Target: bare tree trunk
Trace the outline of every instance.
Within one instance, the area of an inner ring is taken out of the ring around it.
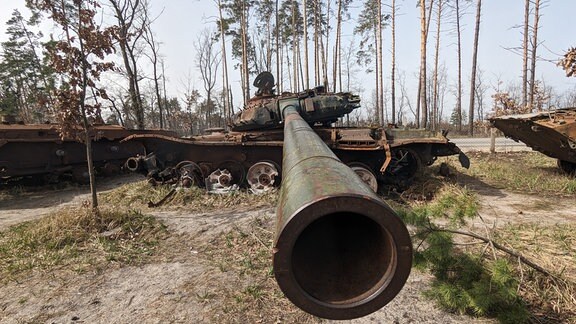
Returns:
[[[284,47],[283,45],[279,45],[277,49],[279,53],[279,64],[280,72],[278,78],[278,92],[281,93],[284,91],[284,82],[283,78],[284,70],[284,57],[283,55]]]
[[[279,93],[281,89],[278,86],[278,80],[281,79],[280,64],[280,57],[279,36],[279,0],[275,0],[275,21],[276,27],[275,25],[276,31],[275,39],[276,55],[276,79],[277,90]]]
[[[540,0],[535,0],[535,5],[534,3],[535,8],[534,17],[533,34],[531,54],[530,84],[529,99],[529,109],[531,112],[534,108],[534,97],[536,86],[535,80],[536,70],[537,50],[538,44],[538,36],[539,20],[540,16],[539,14],[540,4]]]
[[[330,23],[330,8],[331,0],[327,0],[326,19],[327,19],[326,26],[326,40],[325,44],[323,43],[323,78],[323,84],[325,88],[328,92],[329,89],[328,76],[328,69],[329,47],[329,37],[330,33],[329,29]]]
[[[231,117],[231,102],[229,94],[229,84],[227,64],[227,57],[224,26],[220,22],[220,32],[222,52],[223,72],[223,79],[224,87],[223,91],[224,95],[224,110],[226,123],[225,121],[225,127],[227,127],[228,122]],[[222,13],[221,2],[222,1],[218,0],[219,17],[221,22],[223,21],[223,17]]]
[[[290,89],[294,90],[294,86],[293,81],[294,81],[291,74],[292,72],[292,68],[289,55],[289,47],[288,43],[285,44],[286,58],[286,62],[288,75],[288,79],[290,82]]]
[[[426,86],[427,81],[426,70],[426,57],[427,29],[426,6],[426,0],[420,0],[421,28],[421,51],[420,74],[420,84],[419,88],[420,94],[420,99],[421,123],[420,127],[427,128],[428,126],[428,116]]]
[[[150,60],[153,70],[153,77],[155,93],[158,106],[159,118],[159,125],[160,129],[164,129],[163,111],[163,107],[162,98],[160,92],[160,78],[158,74],[159,52],[159,44],[155,41],[153,33],[151,29],[150,22],[147,15],[147,11],[143,12],[146,16],[144,17],[147,21],[145,29],[144,39],[150,48],[150,55],[146,54]]]
[[[244,103],[245,105],[250,97],[249,69],[248,66],[248,31],[248,19],[247,14],[248,8],[246,8],[246,4],[243,0],[242,4],[241,25],[242,51],[242,55],[243,87]]]
[[[440,42],[441,24],[442,8],[443,0],[437,0],[437,21],[436,40],[435,51],[434,64],[433,87],[433,98],[431,118],[431,128],[436,130],[437,126],[438,118],[438,72],[439,54]]]
[[[170,121],[171,120],[167,117],[171,115],[170,114],[167,96],[166,84],[165,71],[165,66],[164,61],[162,58],[161,60],[162,76],[164,103],[166,104],[165,107],[167,119],[166,120],[166,124],[167,128],[172,129]]]
[[[523,31],[523,45],[522,43],[523,51],[523,57],[522,80],[522,106],[526,108],[528,101],[528,91],[527,87],[528,81],[527,77],[528,71],[528,40],[529,26],[530,6],[531,0],[525,0],[524,22]]]
[[[304,27],[303,25],[304,31],[304,60],[305,88],[308,89],[310,88],[309,81],[309,69],[308,54],[309,56],[308,47],[308,21],[307,4],[308,0],[303,0],[303,21]]]
[[[458,78],[456,108],[457,112],[458,124],[458,131],[461,132],[462,130],[462,61],[461,38],[460,13],[460,0],[455,0],[456,13],[457,41],[458,68]]]
[[[341,34],[342,12],[342,0],[338,0],[337,19],[337,23],[335,45],[333,61],[333,76],[332,80],[333,84],[333,92],[337,92],[337,81],[339,76],[339,91],[342,92],[341,63],[341,57],[340,59],[341,51]]]
[[[119,26],[116,37],[121,51],[124,65],[129,83],[130,108],[135,113],[137,126],[140,130],[145,127],[144,114],[144,109],[139,89],[138,81],[138,74],[134,49],[138,38],[142,36],[143,32],[142,28],[134,27],[134,21],[136,20],[138,13],[142,10],[143,6],[140,0],[131,1],[113,0],[109,0],[115,12],[116,18]]]
[[[383,92],[384,88],[383,83],[383,55],[382,51],[383,47],[382,42],[382,0],[376,0],[377,10],[377,57],[378,87],[379,85],[378,97],[377,97],[379,112],[379,125],[384,125],[384,96]]]
[[[296,11],[297,5],[296,1],[292,1],[292,38],[293,42],[292,46],[293,54],[293,84],[292,91],[295,93],[299,91],[298,82],[298,66],[297,62],[298,44],[298,33],[297,18]]]
[[[477,7],[475,27],[474,46],[473,52],[472,71],[471,80],[470,95],[469,114],[468,119],[469,125],[469,135],[473,136],[474,130],[474,98],[475,100],[474,92],[476,81],[477,59],[478,46],[479,34],[480,23],[481,13],[481,0],[477,0]]]
[[[395,63],[396,55],[395,57],[396,51],[395,47],[396,33],[396,11],[395,0],[392,0],[391,7],[392,5],[391,21],[392,19],[391,26],[391,36],[392,40],[391,49],[391,100],[392,124],[396,124],[396,102],[395,83],[395,79],[396,61]]]
[[[318,85],[320,82],[320,73],[319,44],[319,33],[320,25],[318,17],[319,13],[319,7],[318,0],[314,0],[314,55],[315,77],[315,85]]]
[[[319,36],[320,48],[320,68],[322,84],[325,88],[326,89],[328,89],[327,67],[327,57],[326,59],[324,40],[321,32]]]

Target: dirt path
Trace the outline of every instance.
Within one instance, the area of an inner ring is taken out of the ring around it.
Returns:
[[[207,301],[201,296],[218,295],[222,290],[241,286],[241,278],[234,278],[207,262],[196,245],[233,226],[244,227],[254,218],[262,218],[273,221],[274,209],[269,208],[260,210],[241,212],[234,211],[206,214],[184,214],[180,212],[160,212],[155,215],[164,220],[169,227],[177,233],[190,235],[185,248],[164,262],[135,267],[112,268],[102,273],[89,273],[79,274],[62,269],[49,273],[36,273],[22,282],[12,282],[0,288],[0,323],[7,323],[153,323],[164,322],[187,323],[201,323],[213,321],[213,313],[218,306],[218,297]],[[420,294],[430,283],[430,276],[414,271],[401,293],[388,305],[379,311],[363,318],[346,322],[353,323],[459,323],[467,322],[480,323],[485,322],[443,312]],[[263,323],[275,322],[275,319],[263,319]]]
[[[191,214],[184,212],[154,212],[155,216],[162,219],[176,235],[170,238],[175,248],[172,255],[166,255],[164,260],[139,267],[109,267],[106,271],[80,274],[66,269],[58,269],[49,273],[34,273],[23,281],[10,283],[0,287],[0,323],[155,323],[162,322],[185,323],[201,323],[214,321],[214,312],[220,307],[218,297],[209,299],[204,296],[217,296],[225,289],[233,289],[240,286],[242,280],[218,269],[203,256],[200,247],[216,235],[233,227],[246,227],[254,218],[265,219],[273,231],[274,212],[273,207],[248,211],[229,210],[200,214]],[[431,277],[414,270],[401,293],[388,305],[379,311],[349,323],[486,323],[491,321],[449,314],[440,310],[420,293],[428,287]],[[482,204],[481,212],[484,222],[525,221],[538,221],[544,219],[551,222],[576,221],[576,211],[569,203],[557,202],[551,207],[549,199],[509,193],[491,188],[478,190]],[[6,201],[0,210],[0,230],[18,222],[40,217],[58,208],[80,204],[88,197],[86,191],[74,188],[54,192],[33,194]],[[281,318],[262,318],[263,323],[282,322]]]
[[[90,190],[88,186],[71,185],[61,189],[48,189],[48,187],[25,192],[20,192],[13,188],[9,194],[0,195],[0,231],[12,225],[44,216],[58,209],[82,205],[83,202],[90,199]],[[129,174],[111,178],[102,179],[97,185],[98,192],[104,192],[117,187],[122,184],[143,180],[142,177],[134,174]]]

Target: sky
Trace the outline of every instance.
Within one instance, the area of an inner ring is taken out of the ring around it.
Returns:
[[[157,40],[162,42],[160,52],[165,57],[169,96],[182,97],[186,81],[191,78],[196,88],[201,89],[199,74],[194,65],[195,51],[194,44],[203,29],[214,28],[218,11],[214,0],[152,0],[152,12],[160,15],[153,25]],[[520,28],[515,27],[523,24],[524,0],[483,0],[482,5],[482,19],[479,43],[478,68],[483,71],[484,81],[489,87],[488,96],[494,93],[499,84],[520,84],[521,79],[522,57],[509,49],[521,46],[522,37]],[[537,77],[560,93],[576,88],[576,79],[569,79],[555,63],[568,48],[576,45],[576,39],[571,37],[573,29],[573,14],[576,10],[576,0],[549,0],[541,9],[539,36],[540,46],[538,50]],[[396,57],[398,73],[406,75],[406,86],[413,95],[411,100],[415,101],[420,57],[420,30],[419,10],[416,6],[416,0],[396,0],[398,8],[396,45],[397,49]],[[462,21],[463,77],[464,103],[468,102],[476,1],[472,1]],[[450,87],[454,88],[457,76],[456,41],[454,34],[445,27],[441,37],[441,63],[446,65]],[[13,9],[18,8],[25,14],[24,0],[0,0],[0,42],[6,40],[5,23],[9,18]],[[357,79],[364,89],[361,94],[366,102],[373,90],[374,76],[364,73],[364,68],[358,67]],[[229,64],[236,109],[240,106],[240,73]],[[428,61],[432,66],[435,40],[435,27],[433,21],[429,38]],[[347,23],[343,33],[343,45],[353,39],[359,39],[352,32],[352,23]],[[390,75],[390,54],[385,51],[384,66],[384,76]],[[391,30],[387,28],[384,32],[384,47],[389,48]],[[451,110],[454,104],[450,94],[444,110]],[[353,19],[359,9],[353,7]],[[486,98],[487,105],[491,105],[490,98]],[[47,36],[51,31],[45,30]]]

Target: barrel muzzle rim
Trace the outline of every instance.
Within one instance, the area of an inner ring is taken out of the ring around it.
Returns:
[[[294,304],[310,314],[324,318],[337,320],[358,318],[369,314],[379,309],[391,301],[401,290],[409,276],[412,263],[412,243],[408,232],[402,220],[383,202],[377,198],[360,195],[352,195],[348,194],[334,195],[319,198],[303,206],[291,215],[278,233],[275,243],[273,260],[276,279],[282,291]],[[300,285],[294,273],[292,262],[292,254],[294,246],[300,235],[309,225],[322,218],[335,214],[342,214],[342,212],[361,215],[370,219],[379,225],[387,238],[391,249],[389,266],[377,283],[374,288],[344,302],[329,302],[320,300],[312,296]]]

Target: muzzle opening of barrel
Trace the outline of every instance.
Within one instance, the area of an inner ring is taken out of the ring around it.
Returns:
[[[348,212],[340,212],[323,216],[309,224],[297,238],[291,254],[292,262],[292,270],[296,280],[300,286],[308,295],[321,302],[340,307],[352,306],[370,299],[388,283],[395,269],[396,261],[396,254],[393,240],[385,228],[371,218],[361,214]]]

